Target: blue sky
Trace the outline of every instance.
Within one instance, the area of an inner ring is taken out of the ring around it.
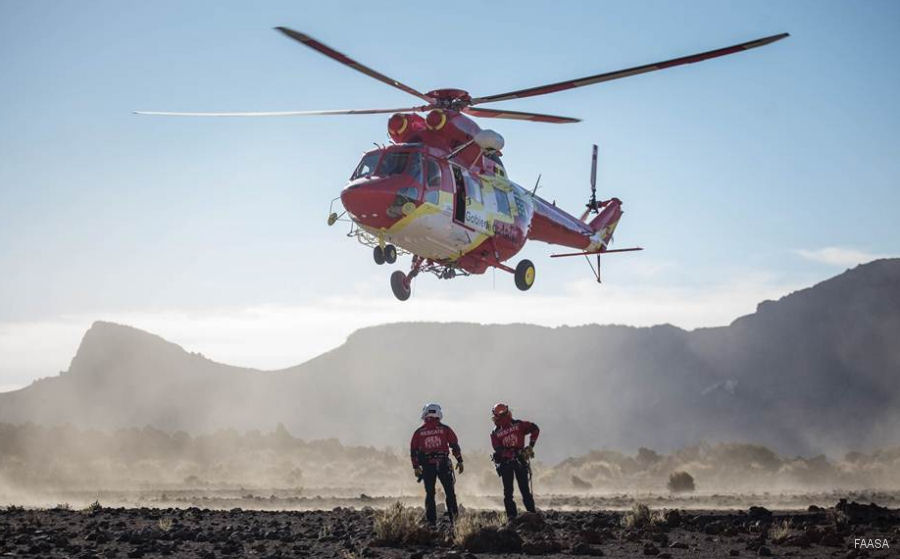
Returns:
[[[893,2],[473,2],[460,9],[437,10],[420,3],[332,2],[24,2],[0,0],[0,383],[0,390],[66,367],[83,329],[94,319],[127,320],[222,360],[263,367],[287,365],[334,345],[355,327],[393,320],[459,320],[546,323],[621,322],[639,324],[670,322],[686,327],[727,323],[765,297],[777,297],[876,256],[899,254],[900,113],[895,103],[900,84],[900,4]],[[385,116],[191,120],[134,116],[132,110],[283,110],[407,106],[415,99],[333,62],[271,30],[279,24],[300,30],[419,90],[456,86],[479,96],[670,58],[786,31],[793,37],[767,47],[702,63],[541,97],[501,103],[497,107],[581,117],[582,124],[558,125],[481,120],[506,138],[505,161],[513,180],[530,185],[541,172],[544,196],[577,213],[586,199],[592,142],[600,145],[599,193],[623,198],[626,213],[617,233],[617,246],[644,245],[646,252],[606,258],[604,287],[594,287],[584,262],[548,260],[552,248],[534,243],[522,253],[537,264],[538,281],[531,293],[519,294],[505,273],[442,283],[430,277],[419,280],[413,300],[400,308],[390,294],[387,268],[373,266],[369,252],[324,223],[328,208],[365,148],[387,139]]]

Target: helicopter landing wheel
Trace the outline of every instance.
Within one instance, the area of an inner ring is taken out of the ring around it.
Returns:
[[[518,289],[524,291],[530,289],[534,282],[535,278],[535,268],[533,264],[530,260],[524,259],[518,263],[515,272],[515,283]]]
[[[405,273],[399,270],[392,273],[390,280],[392,291],[398,300],[405,301],[411,296],[411,288],[410,281]]]
[[[380,265],[384,264],[386,259],[385,257],[385,253],[384,249],[380,246],[375,246],[373,250],[373,258],[376,264]]]
[[[397,259],[397,250],[395,246],[391,244],[389,244],[384,247],[383,252],[384,262],[391,264],[395,263]]]

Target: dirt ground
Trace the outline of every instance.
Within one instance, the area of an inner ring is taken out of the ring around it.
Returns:
[[[29,509],[12,506],[0,510],[0,557],[68,557],[75,558],[164,557],[183,558],[246,557],[277,558],[295,557],[338,558],[376,557],[410,559],[496,557],[539,555],[552,558],[578,556],[680,558],[685,557],[900,557],[900,510],[843,500],[828,508],[811,506],[806,510],[772,511],[756,506],[741,510],[636,509],[629,511],[593,510],[567,511],[547,510],[534,514],[523,514],[508,524],[471,529],[464,541],[454,540],[450,524],[444,520],[435,532],[420,527],[407,541],[378,541],[374,521],[380,510],[370,507],[299,511],[181,508],[141,508]],[[856,547],[857,537],[863,545],[881,543],[881,549]]]

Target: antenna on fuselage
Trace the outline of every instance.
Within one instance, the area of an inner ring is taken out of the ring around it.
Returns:
[[[540,182],[542,174],[539,174],[532,191],[531,194],[534,197],[539,187]]]
[[[594,143],[592,153],[591,175],[590,179],[591,189],[591,197],[587,206],[591,211],[596,212],[598,211],[597,207],[596,192],[596,180],[598,156],[598,146]]]
[[[460,145],[456,148],[451,151],[446,157],[447,160],[453,159],[463,151],[472,145],[476,140],[472,139]]]

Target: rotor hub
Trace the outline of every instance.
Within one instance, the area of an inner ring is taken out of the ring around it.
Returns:
[[[428,92],[426,96],[434,99],[433,104],[436,108],[458,110],[471,104],[471,97],[468,92],[460,89],[449,88],[439,89]]]

